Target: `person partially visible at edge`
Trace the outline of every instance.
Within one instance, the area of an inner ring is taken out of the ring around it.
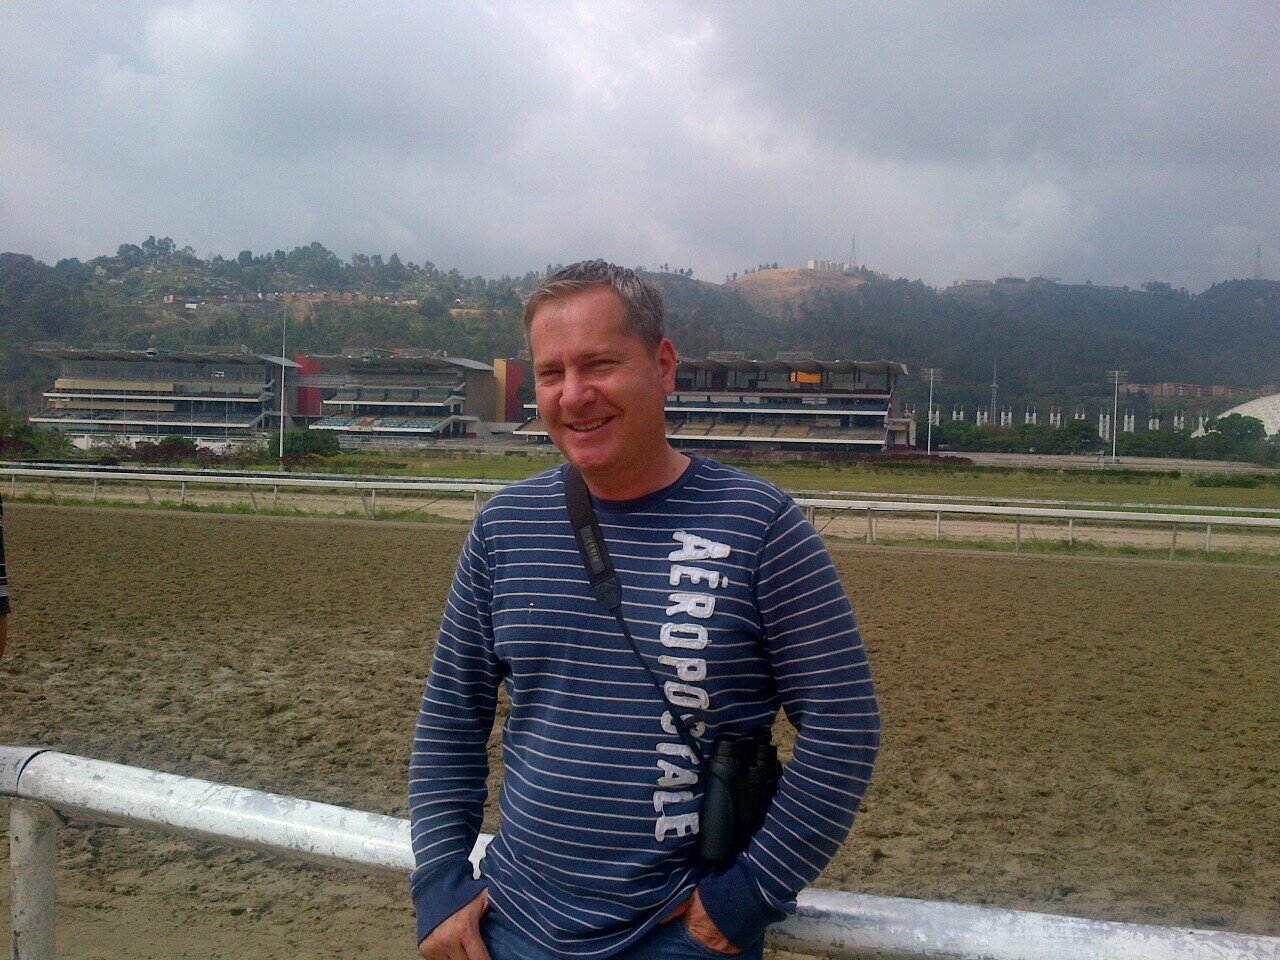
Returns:
[[[793,909],[796,893],[816,878],[846,838],[870,776],[879,741],[879,716],[863,644],[845,593],[820,538],[792,501],[771,483],[701,456],[681,454],[666,441],[664,402],[675,386],[676,350],[666,337],[664,309],[657,288],[634,272],[598,260],[571,265],[544,280],[523,311],[539,414],[553,442],[584,477],[622,585],[623,616],[674,705],[702,711],[693,730],[705,755],[718,735],[745,735],[771,725],[781,707],[799,734],[763,826],[728,868],[710,869],[698,860],[698,830],[705,775],[617,623],[592,595],[567,516],[563,464],[510,486],[486,503],[462,548],[424,691],[410,759],[409,794],[415,867],[410,879],[421,955],[429,960],[518,960],[762,956],[764,929]],[[502,732],[504,780],[499,797],[501,825],[475,877],[468,857],[482,824],[488,768],[486,750],[499,684],[505,684],[511,710]]]
[[[3,503],[0,499],[0,658],[3,657],[7,639],[8,617],[10,610],[10,596],[5,558],[3,532],[4,527],[3,510]]]

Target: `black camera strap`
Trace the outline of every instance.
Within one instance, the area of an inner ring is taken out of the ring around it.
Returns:
[[[668,697],[663,684],[639,649],[622,614],[621,583],[611,561],[584,478],[573,465],[568,464],[565,475],[566,502],[573,532],[593,593],[602,605],[613,614],[637,658],[645,670],[668,710],[681,739],[691,750],[704,770],[708,768],[706,760],[698,743],[680,710]]]

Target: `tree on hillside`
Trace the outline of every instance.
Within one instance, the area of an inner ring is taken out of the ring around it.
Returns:
[[[1266,440],[1265,424],[1259,419],[1237,413],[1211,420],[1207,426],[1207,431],[1219,435],[1226,441],[1242,448]]]

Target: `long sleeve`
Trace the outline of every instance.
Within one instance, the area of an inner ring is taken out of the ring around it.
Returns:
[[[418,941],[477,895],[486,884],[474,878],[468,857],[479,833],[483,816],[488,768],[486,746],[493,723],[500,672],[493,648],[489,565],[478,519],[461,551],[445,611],[416,726],[409,767],[409,803],[415,867],[409,880],[418,921]]]
[[[847,836],[870,778],[879,743],[880,720],[865,650],[848,600],[821,538],[789,499],[772,522],[759,556],[755,592],[765,646],[785,713],[799,734],[765,824],[731,867],[704,879],[699,888],[706,910],[721,931],[734,943],[743,947],[755,941],[768,924],[782,918],[793,905],[796,894],[825,868]]]

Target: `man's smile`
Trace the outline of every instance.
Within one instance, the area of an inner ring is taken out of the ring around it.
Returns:
[[[610,416],[579,424],[564,424],[568,429],[577,432],[588,432],[597,429],[614,418]]]

